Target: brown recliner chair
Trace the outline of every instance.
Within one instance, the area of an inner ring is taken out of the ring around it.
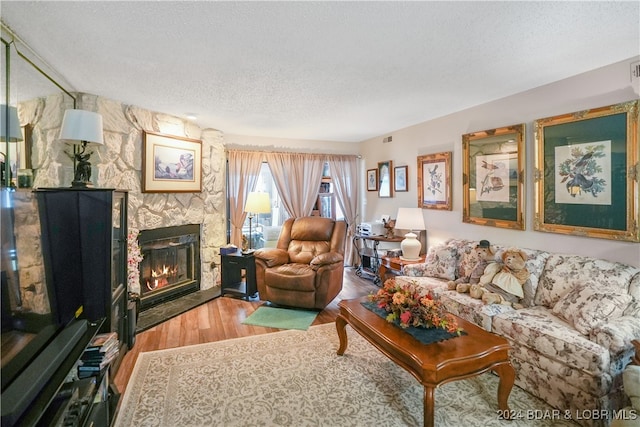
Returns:
[[[338,294],[342,289],[344,265],[344,250],[346,235],[346,222],[322,217],[302,217],[285,220],[276,247],[259,249],[255,252],[256,274],[257,286],[260,298],[278,305],[320,310],[327,306]]]

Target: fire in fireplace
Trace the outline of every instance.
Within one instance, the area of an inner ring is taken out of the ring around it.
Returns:
[[[200,225],[195,224],[146,230],[142,230],[139,236],[139,242],[143,259],[140,265],[140,309],[143,310],[167,301],[171,300],[200,289],[200,261],[199,257],[200,239]]]

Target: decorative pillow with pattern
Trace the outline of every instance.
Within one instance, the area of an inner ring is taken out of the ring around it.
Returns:
[[[449,280],[455,280],[456,265],[458,257],[456,248],[445,245],[439,245],[430,248],[420,273],[424,276],[433,277]]]
[[[598,288],[586,284],[582,284],[577,286],[559,299],[552,310],[555,315],[569,322],[583,335],[588,335],[593,328],[606,321],[615,319],[621,316],[633,298],[628,294],[620,294],[611,289],[603,288]]]

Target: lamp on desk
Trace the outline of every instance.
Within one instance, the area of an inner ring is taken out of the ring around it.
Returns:
[[[86,187],[90,185],[91,169],[91,165],[89,161],[92,152],[85,153],[87,145],[103,145],[103,120],[101,115],[97,113],[83,110],[73,109],[65,111],[59,138],[63,143],[73,143],[74,174],[73,187]],[[76,145],[79,140],[81,149]]]
[[[245,205],[244,212],[249,213],[249,249],[247,253],[253,252],[251,247],[252,241],[252,221],[254,217],[254,214],[267,213],[271,212],[271,205],[269,195],[268,193],[258,192],[250,192],[247,197]]]
[[[423,213],[421,208],[399,208],[397,214],[395,229],[411,230],[405,235],[405,239],[401,243],[402,254],[401,259],[408,261],[415,261],[420,259],[421,244],[416,235],[413,231],[425,230],[425,227]]]

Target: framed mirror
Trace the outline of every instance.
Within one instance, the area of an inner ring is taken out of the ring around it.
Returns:
[[[524,168],[525,162],[524,139],[525,124],[518,124],[494,129],[470,133],[462,136],[463,148],[463,222],[519,230],[525,230],[524,209]]]
[[[7,153],[10,171],[2,185],[17,188],[30,188],[46,157],[47,141],[54,139],[49,133],[58,131],[50,122],[46,124],[42,122],[44,115],[44,106],[48,98],[57,96],[61,99],[52,100],[52,105],[60,105],[60,119],[65,108],[75,108],[76,100],[64,79],[58,78],[46,65],[41,63],[28,47],[22,44],[21,39],[3,24],[1,41],[6,62],[2,68],[1,103],[17,108],[19,121],[23,138],[10,144],[3,142],[0,152]],[[48,111],[47,116],[49,121],[57,116]]]
[[[378,163],[378,180],[379,184],[378,189],[379,194],[378,194],[380,198],[388,198],[392,197],[393,185],[392,162],[391,160]]]

